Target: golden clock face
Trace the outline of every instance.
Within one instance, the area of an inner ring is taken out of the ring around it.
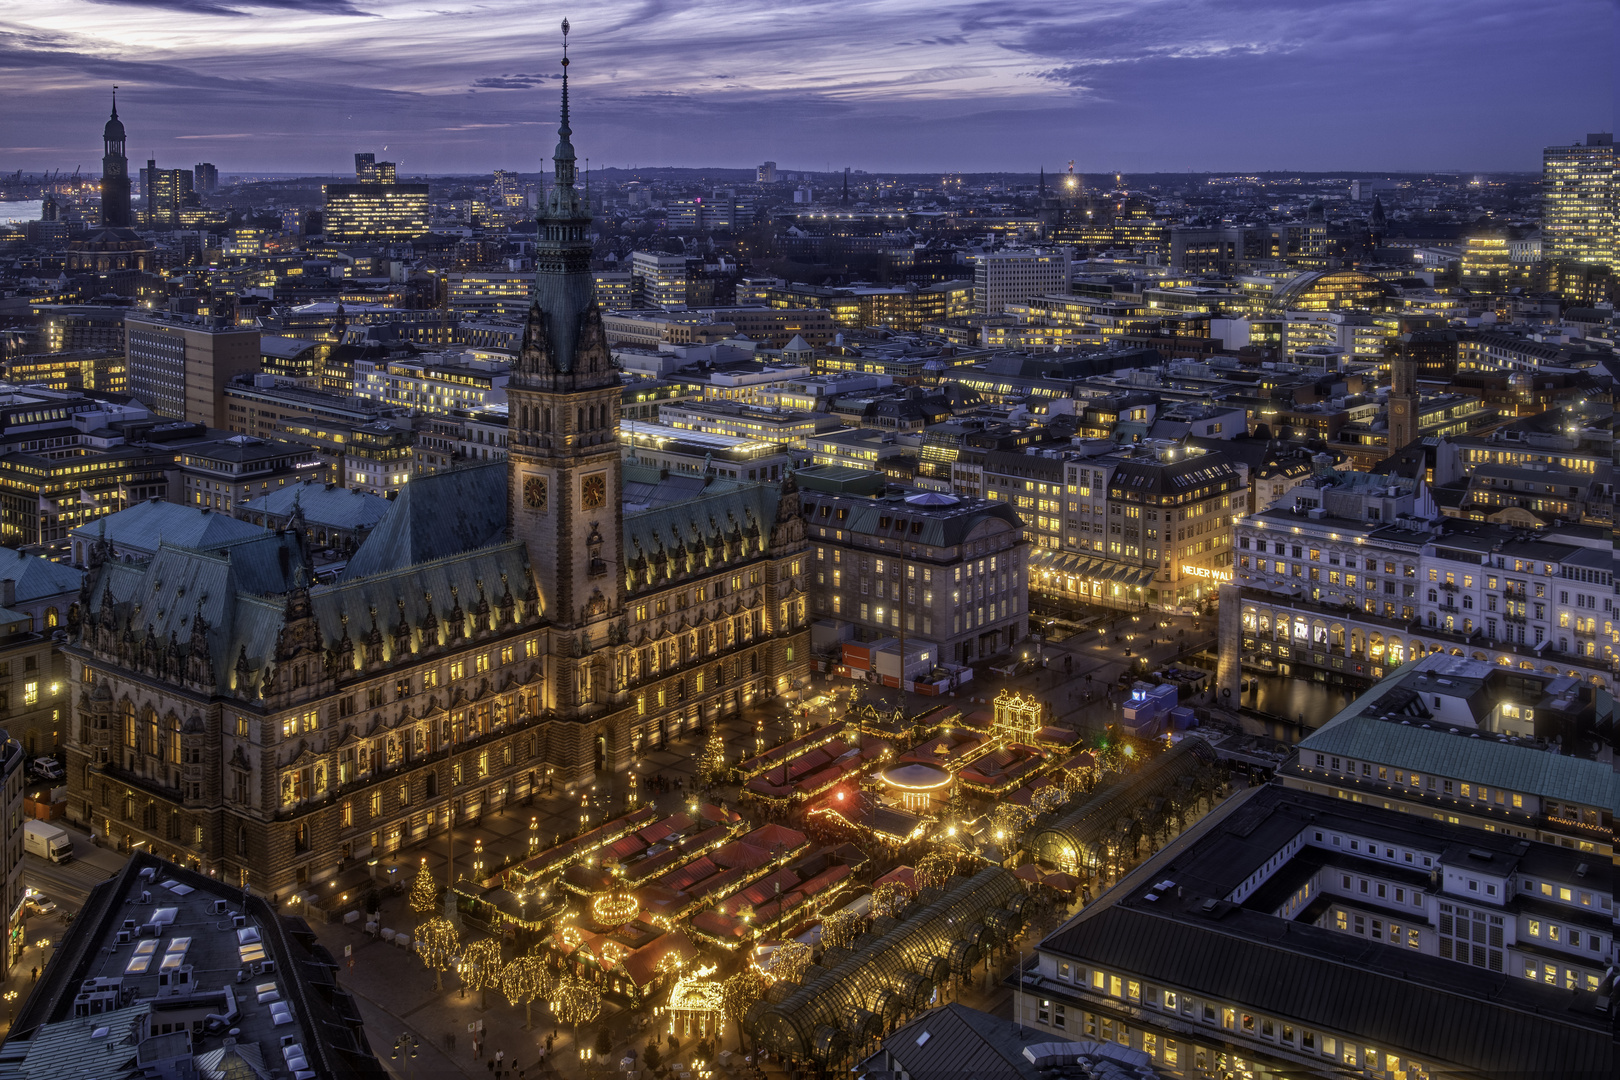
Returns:
[[[524,498],[525,504],[529,509],[541,510],[545,508],[547,495],[546,479],[538,476],[530,476],[524,480]]]
[[[1402,403],[1395,403],[1392,407],[1395,414],[1400,416],[1406,412],[1406,406]]]
[[[604,474],[595,474],[583,478],[581,488],[582,506],[586,509],[593,509],[603,507],[606,501],[606,483]]]

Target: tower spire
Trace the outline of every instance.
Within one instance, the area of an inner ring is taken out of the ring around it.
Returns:
[[[111,119],[117,119],[116,94],[118,88],[115,84],[112,89],[112,102]]]
[[[577,197],[573,189],[576,179],[576,155],[570,138],[572,133],[569,116],[568,87],[568,68],[570,63],[567,53],[567,38],[570,23],[565,19],[562,24],[563,40],[561,108],[561,122],[558,131],[559,138],[554,151],[554,187],[548,206],[552,216],[575,216],[578,210]]]
[[[568,21],[565,17],[561,25],[563,37],[563,55],[561,63],[563,69],[561,99],[561,126],[558,133],[565,140],[572,134],[569,122],[568,86],[568,71],[569,61],[567,55],[567,38],[570,28]]]

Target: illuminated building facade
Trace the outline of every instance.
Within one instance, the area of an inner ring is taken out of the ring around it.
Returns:
[[[853,624],[866,639],[903,635],[909,651],[913,642],[932,642],[940,659],[958,664],[999,654],[1026,638],[1028,623],[1025,589],[1028,550],[1020,517],[1004,504],[936,492],[867,496],[845,493],[839,478],[843,471],[834,467],[799,472],[807,529],[813,549],[815,615],[835,622]]]
[[[388,406],[428,413],[444,414],[460,410],[478,409],[504,403],[509,376],[506,365],[488,362],[461,363],[448,359],[362,359],[354,360],[354,396]]]
[[[1033,521],[1038,543],[1030,562],[1030,594],[1057,611],[1092,605],[1129,609],[1149,607],[1171,610],[1213,598],[1217,585],[1232,575],[1232,525],[1247,509],[1248,496],[1243,476],[1226,455],[1195,447],[1142,445],[1092,458],[1065,452],[1041,462],[1029,455],[987,454],[1010,462],[997,473],[987,461],[983,482],[988,496],[1009,501],[1026,521]]]
[[[257,372],[260,363],[259,330],[238,328],[218,318],[130,310],[125,317],[125,355],[129,392],[159,414],[220,428],[227,427],[225,387],[235,376]]]
[[[1030,297],[1071,292],[1071,257],[1067,247],[1052,251],[1014,249],[984,253],[974,257],[974,292],[976,313],[983,315],[999,315],[1007,304],[1022,302]]]
[[[1603,265],[1620,271],[1615,252],[1615,149],[1612,133],[1589,134],[1585,143],[1546,147],[1543,159],[1543,207],[1542,226],[1544,255],[1551,260]]]
[[[193,172],[185,169],[159,169],[154,160],[149,159],[145,168],[141,170],[141,187],[144,203],[141,216],[143,227],[155,230],[171,230],[182,226],[181,211],[193,201]]]
[[[322,466],[301,448],[281,441],[267,442],[240,435],[220,441],[187,445],[176,462],[182,481],[181,503],[229,513],[239,506],[279,488],[315,479]]]
[[[356,184],[329,184],[325,186],[325,206],[324,227],[327,240],[339,244],[389,243],[406,241],[429,231],[429,186],[425,184],[397,184],[367,182]]]
[[[658,308],[667,310],[684,308],[687,303],[687,292],[689,277],[689,262],[685,256],[643,251],[635,251],[631,257],[632,292],[636,303],[640,306]]]

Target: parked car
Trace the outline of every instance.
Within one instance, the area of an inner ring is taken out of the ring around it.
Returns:
[[[61,764],[52,757],[36,757],[31,765],[34,774],[45,780],[60,780],[64,778],[65,772]]]
[[[50,914],[57,910],[57,904],[40,893],[32,893],[25,898],[25,906],[31,914],[41,916]]]

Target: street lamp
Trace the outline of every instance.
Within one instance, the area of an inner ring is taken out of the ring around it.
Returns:
[[[3,995],[4,1000],[8,1003],[9,1009],[8,1022],[8,1026],[15,1021],[15,1000],[19,994],[16,990],[6,990]]]
[[[528,845],[529,855],[532,856],[538,853],[540,840],[539,842],[538,823],[537,816],[531,816],[531,820],[529,824]]]
[[[418,1056],[419,1039],[409,1032],[402,1032],[395,1042],[391,1054],[391,1060],[398,1061],[403,1057],[409,1060],[415,1060]]]

